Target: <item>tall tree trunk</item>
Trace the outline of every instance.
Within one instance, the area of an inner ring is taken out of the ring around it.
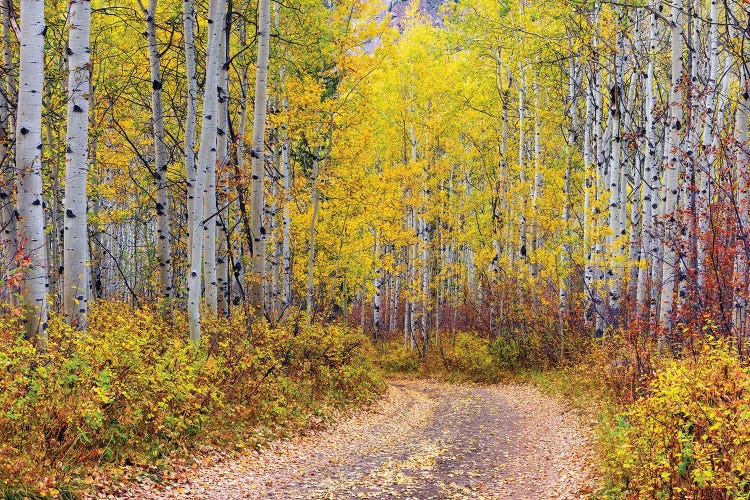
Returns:
[[[267,99],[267,87],[270,41],[270,0],[259,0],[258,11],[258,49],[254,109],[252,159],[252,195],[250,216],[251,220],[253,237],[252,260],[252,282],[250,288],[250,300],[256,314],[262,315],[264,304],[265,268],[266,252],[266,231],[264,225],[264,174],[265,170],[264,151],[265,128]]]
[[[188,233],[192,232],[194,214],[190,207],[194,194],[196,179],[195,139],[197,119],[198,86],[195,53],[195,31],[196,15],[193,0],[183,0],[183,22],[186,78],[187,82],[185,131],[184,136],[184,152],[186,171],[188,205],[187,210],[188,219],[187,223]],[[188,263],[191,263],[191,245],[188,245]]]
[[[221,109],[225,107],[226,95],[226,75],[225,71],[226,51],[226,20],[222,18],[221,25],[217,28],[220,32],[219,41],[216,85],[217,89],[215,147],[214,161],[206,164],[206,177],[203,201],[203,277],[204,298],[208,311],[213,315],[218,314],[217,257],[216,249],[217,227],[217,163],[222,161],[226,151],[226,125],[221,121],[226,118],[226,113]],[[222,13],[226,11],[226,0],[219,0],[219,7]]]
[[[222,35],[224,0],[211,0],[209,4],[209,21],[208,44],[206,54],[206,72],[204,97],[202,114],[201,133],[193,196],[189,201],[189,208],[192,212],[192,225],[190,229],[190,271],[188,277],[188,315],[191,340],[197,344],[200,340],[201,331],[200,316],[201,291],[201,269],[203,253],[203,204],[204,190],[208,168],[216,163],[216,128],[218,97],[217,89],[220,65],[220,39]]]
[[[748,333],[748,286],[750,282],[748,278],[748,255],[750,251],[750,231],[748,227],[750,220],[750,173],[749,156],[747,152],[748,134],[748,115],[750,111],[750,82],[747,76],[750,64],[743,62],[740,66],[741,80],[736,114],[735,137],[736,145],[735,168],[735,177],[737,184],[737,196],[736,200],[737,220],[734,266],[734,295],[733,328],[736,338],[744,344]]]
[[[217,129],[217,188],[216,215],[215,220],[217,237],[216,252],[216,275],[217,311],[225,317],[229,315],[229,249],[230,237],[228,225],[229,215],[229,183],[226,177],[228,161],[229,79],[229,48],[232,12],[229,8],[222,35],[222,46],[220,50],[221,68],[219,83],[219,103]]]
[[[525,73],[522,63],[519,63],[518,111],[519,118],[518,125],[518,154],[519,180],[521,184],[522,202],[520,217],[519,236],[519,260],[526,263],[528,251],[527,244],[527,201],[528,197],[525,185],[527,181],[525,166]]]
[[[697,294],[701,303],[705,303],[706,271],[707,245],[710,220],[709,208],[710,200],[710,183],[716,153],[713,147],[713,137],[719,133],[714,131],[715,122],[718,76],[718,0],[712,0],[710,12],[709,53],[709,77],[706,87],[706,99],[702,141],[703,155],[699,164],[697,174],[698,179],[697,206],[697,230],[696,285]]]
[[[421,296],[422,300],[421,313],[421,325],[423,356],[426,356],[429,337],[430,309],[430,297],[431,299],[430,284],[431,279],[429,263],[430,259],[430,235],[427,222],[424,213],[420,218],[419,222],[422,248],[421,251],[422,283]]]
[[[65,189],[65,201],[63,303],[64,318],[69,324],[82,328],[86,328],[86,316],[88,309],[90,283],[87,202],[89,100],[90,84],[90,59],[89,55],[91,7],[90,0],[70,0],[68,14],[69,29],[68,60],[69,71],[68,88]]]
[[[0,18],[2,29],[2,54],[4,77],[4,92],[0,92],[0,149],[0,159],[2,163],[2,182],[0,182],[0,223],[2,228],[3,270],[6,274],[6,285],[10,274],[14,269],[18,251],[16,206],[13,186],[14,172],[13,157],[14,131],[16,104],[16,78],[11,45],[11,26],[10,13],[7,2],[0,0]],[[17,289],[7,289],[9,295],[8,300],[14,305],[17,301]]]
[[[611,94],[610,108],[612,127],[612,140],[609,169],[609,223],[610,235],[608,239],[609,254],[608,258],[609,302],[610,308],[608,318],[610,326],[616,326],[620,311],[620,304],[622,296],[622,267],[620,263],[623,245],[621,239],[625,236],[620,233],[620,214],[623,166],[622,161],[622,121],[624,54],[623,12],[621,6],[616,9],[618,31],[615,56],[615,64]]]
[[[285,122],[281,128],[281,140],[282,144],[281,157],[282,179],[283,177],[282,200],[283,204],[282,213],[282,291],[284,307],[290,306],[292,298],[292,289],[291,285],[292,281],[291,228],[291,205],[292,188],[290,152],[290,141],[288,135],[287,126]],[[288,99],[284,88],[284,94],[282,98],[282,110],[285,114],[288,107]],[[283,66],[280,70],[280,80],[284,86],[286,78],[286,70]]]
[[[37,349],[46,351],[48,306],[46,297],[48,285],[43,199],[42,192],[42,106],[44,75],[44,38],[46,30],[44,15],[44,0],[20,0],[20,18],[21,28],[16,136],[16,163],[18,188],[17,199],[19,245],[24,249],[19,257],[28,258],[28,267],[22,283],[21,295],[24,299],[26,336],[35,340]]]
[[[167,302],[172,298],[172,271],[171,252],[169,236],[169,201],[167,187],[168,158],[166,150],[164,120],[162,97],[162,86],[160,56],[156,33],[156,11],[159,0],[149,0],[148,8],[144,7],[140,0],[139,5],[145,16],[151,80],[152,85],[151,100],[155,163],[153,173],[156,195],[156,244],[159,263],[159,279],[160,297]]]
[[[651,306],[649,298],[649,287],[653,285],[649,283],[650,270],[658,264],[657,256],[659,243],[655,234],[656,220],[658,216],[659,170],[657,158],[657,124],[654,114],[655,101],[654,96],[654,57],[656,48],[657,32],[657,20],[655,8],[655,0],[650,0],[651,13],[649,27],[649,52],[647,74],[645,84],[645,101],[644,105],[645,119],[645,155],[643,179],[645,180],[645,192],[643,196],[641,247],[645,260],[645,265],[639,265],[638,282],[636,293],[636,302],[638,310],[643,320],[647,319]],[[650,295],[655,291],[651,290]]]
[[[383,312],[382,308],[383,300],[384,271],[382,263],[383,261],[382,249],[378,233],[374,231],[375,249],[374,259],[376,276],[373,282],[375,290],[375,294],[373,302],[373,332],[374,340],[378,341],[381,335]]]
[[[684,112],[681,100],[681,92],[683,65],[683,43],[682,12],[685,0],[673,0],[671,20],[671,82],[669,102],[670,108],[670,129],[668,141],[665,149],[666,161],[664,165],[665,171],[665,194],[663,203],[666,217],[664,230],[662,284],[660,303],[659,324],[661,328],[660,343],[664,345],[666,332],[672,328],[672,315],[674,304],[674,291],[678,275],[678,262],[675,242],[678,235],[678,203],[680,160],[680,146],[682,133]]]

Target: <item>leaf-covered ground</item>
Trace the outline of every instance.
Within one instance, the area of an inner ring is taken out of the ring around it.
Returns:
[[[386,396],[375,405],[329,428],[290,440],[273,442],[265,449],[234,458],[207,457],[177,482],[158,484],[146,479],[119,493],[117,498],[203,498],[207,499],[272,498],[286,499],[329,498],[473,498],[578,498],[586,496],[596,481],[590,433],[563,404],[526,385],[509,385],[485,387],[462,386],[422,381],[392,381]]]

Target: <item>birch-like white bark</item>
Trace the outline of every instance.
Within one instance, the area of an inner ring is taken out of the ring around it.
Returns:
[[[292,266],[291,243],[291,209],[292,195],[291,190],[292,188],[290,152],[290,142],[286,123],[283,123],[281,129],[281,163],[283,183],[282,233],[282,289],[283,303],[285,307],[291,303],[292,297]],[[288,106],[288,98],[285,91],[282,100],[282,112],[286,113]],[[286,67],[280,68],[280,79],[283,86],[286,79]]]
[[[221,66],[219,84],[217,128],[217,187],[216,216],[215,220],[217,237],[216,250],[216,275],[217,311],[224,316],[229,316],[229,231],[228,227],[229,215],[229,183],[226,175],[222,176],[228,164],[229,79],[228,48],[230,28],[230,20],[226,19],[223,25],[222,44],[220,50]]]
[[[650,303],[648,299],[648,293],[650,270],[657,265],[658,241],[655,235],[656,222],[655,218],[658,213],[658,198],[660,178],[657,157],[657,122],[654,116],[654,62],[657,39],[657,20],[655,8],[655,0],[650,0],[650,11],[648,61],[647,74],[645,84],[645,101],[644,105],[645,121],[645,155],[643,180],[645,184],[645,191],[643,195],[642,221],[641,228],[641,244],[645,261],[639,265],[638,282],[636,293],[636,304],[642,319],[647,319]]]
[[[14,64],[11,43],[11,29],[10,13],[6,1],[0,1],[0,21],[2,29],[2,56],[4,76],[4,92],[0,92],[0,130],[2,134],[0,138],[0,158],[3,163],[3,172],[4,176],[0,188],[0,220],[2,230],[3,268],[8,275],[14,270],[18,250],[16,204],[13,194],[13,177],[12,172],[14,168],[12,164],[13,153],[16,100],[16,68]],[[15,306],[17,302],[17,290],[8,288],[8,301]],[[6,278],[6,288],[8,282]]]
[[[375,243],[375,252],[374,256],[375,270],[375,278],[373,284],[375,291],[375,295],[373,301],[373,336],[376,341],[381,337],[383,310],[382,312],[383,297],[384,271],[382,264],[383,260],[381,244],[377,232],[373,231]]]
[[[193,0],[183,0],[183,30],[185,57],[185,68],[187,84],[186,103],[186,117],[184,139],[184,153],[186,172],[188,205],[187,210],[187,223],[188,233],[192,231],[194,214],[190,207],[194,194],[196,178],[196,165],[195,142],[197,119],[198,86],[195,53],[195,31],[196,15]],[[188,245],[188,263],[191,263],[191,245]]]
[[[713,147],[713,137],[719,134],[714,132],[718,87],[718,26],[719,22],[718,13],[718,0],[712,0],[710,12],[709,51],[709,77],[706,87],[705,115],[703,121],[702,147],[703,151],[697,171],[697,183],[698,187],[696,208],[698,220],[697,225],[696,287],[698,297],[703,300],[706,283],[706,272],[707,242],[709,227],[710,180],[715,159],[715,151]]]
[[[188,277],[188,315],[191,340],[195,343],[200,342],[201,330],[200,318],[201,288],[201,271],[203,252],[203,204],[204,190],[208,168],[216,163],[216,128],[218,97],[217,92],[220,64],[220,55],[219,50],[224,16],[221,8],[225,0],[211,0],[209,4],[209,19],[208,42],[206,54],[206,76],[202,115],[200,144],[192,199],[189,202],[189,208],[192,212],[192,226],[190,230],[190,269]]]
[[[307,296],[308,325],[312,322],[315,311],[315,301],[314,274],[316,249],[315,247],[316,225],[319,207],[319,189],[318,185],[319,171],[319,160],[318,155],[319,151],[317,147],[313,156],[312,176],[311,183],[311,199],[312,213],[309,228],[308,255]],[[363,296],[360,304],[363,309],[365,297]]]
[[[19,77],[16,128],[16,150],[18,233],[19,246],[23,248],[20,257],[28,259],[28,266],[22,282],[21,289],[25,312],[24,318],[27,337],[36,341],[37,350],[46,350],[48,334],[47,329],[48,306],[47,299],[48,278],[46,266],[46,248],[42,187],[42,108],[44,73],[44,39],[46,31],[44,16],[44,0],[20,0],[20,30]]]
[[[253,236],[252,261],[252,281],[250,287],[250,302],[256,313],[262,315],[264,303],[265,269],[266,253],[266,230],[264,226],[264,183],[265,161],[264,148],[267,99],[267,87],[270,41],[270,0],[259,0],[258,9],[258,49],[254,109],[252,157],[252,195],[250,216]]]
[[[225,119],[227,114],[221,109],[225,106],[226,94],[226,76],[224,67],[226,59],[226,23],[222,14],[222,24],[215,29],[220,32],[219,39],[216,86],[216,99],[215,108],[216,122],[213,141],[215,148],[214,161],[206,164],[206,175],[203,199],[203,223],[202,227],[203,247],[203,277],[204,299],[208,311],[213,315],[218,314],[217,257],[216,249],[217,227],[217,162],[221,162],[226,153],[226,133],[222,128],[222,114]],[[223,14],[226,10],[226,0],[219,0],[219,8]]]
[[[90,33],[91,5],[90,0],[70,0],[68,7],[69,39],[68,46],[68,65],[69,69],[66,144],[65,197],[63,274],[63,308],[65,320],[70,324],[82,329],[86,327],[86,316],[88,309],[90,283],[89,274],[89,254],[87,205],[88,148],[89,103],[90,81]]]
[[[159,264],[159,292],[162,299],[169,301],[172,295],[172,273],[171,250],[169,236],[169,201],[167,188],[168,159],[166,150],[164,120],[162,97],[162,88],[160,52],[157,44],[156,27],[156,11],[159,0],[149,0],[147,9],[140,0],[138,2],[145,17],[151,81],[151,103],[154,146],[154,168],[153,173],[156,196],[156,245]]]
[[[663,249],[662,284],[660,300],[659,323],[662,330],[660,337],[661,345],[666,340],[664,335],[672,326],[672,315],[674,304],[674,292],[678,275],[677,270],[678,262],[675,241],[678,235],[678,203],[680,160],[680,146],[682,133],[684,112],[681,100],[681,91],[683,67],[683,40],[682,15],[684,0],[672,0],[671,29],[671,81],[669,101],[670,111],[670,128],[668,140],[665,149],[666,160],[664,164],[665,190],[663,204],[665,212]]]
[[[750,111],[750,82],[747,77],[750,64],[745,62],[739,66],[741,77],[736,115],[735,136],[736,145],[735,166],[735,177],[737,184],[737,194],[736,201],[737,221],[733,281],[734,291],[733,330],[737,338],[745,339],[749,333],[747,308],[748,300],[748,253],[750,253],[750,231],[748,227],[750,206],[750,174],[749,156],[747,151],[748,139],[748,115]]]

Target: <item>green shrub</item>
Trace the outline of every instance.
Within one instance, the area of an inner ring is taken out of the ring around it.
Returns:
[[[377,362],[381,369],[388,373],[397,374],[415,374],[420,371],[421,361],[420,351],[417,349],[411,349],[405,348],[402,342],[388,342],[379,346],[379,352],[377,358]]]
[[[519,368],[521,364],[521,360],[526,356],[525,350],[522,344],[518,339],[499,336],[488,347],[490,355],[500,367],[507,370],[511,370]]]
[[[611,492],[624,496],[646,498],[750,498],[750,372],[724,347],[709,347],[696,358],[674,361],[658,374],[648,389],[648,395],[632,403],[603,431],[602,442],[605,460],[605,474],[611,481]]]
[[[500,366],[490,350],[490,342],[473,334],[461,332],[457,334],[453,343],[447,343],[441,349],[444,364],[448,371],[477,382],[496,382]]]
[[[407,348],[400,342],[388,342],[380,345],[378,354],[375,359],[378,366],[387,373],[414,376],[443,377],[456,380],[466,380],[483,383],[495,383],[502,379],[507,369],[500,361],[490,342],[474,333],[462,332],[457,333],[445,332],[441,336],[439,345],[429,344],[425,358],[420,348]]]
[[[54,496],[88,468],[103,463],[154,463],[174,450],[191,446],[195,441],[242,439],[241,433],[259,426],[280,427],[307,425],[310,416],[325,414],[327,408],[370,400],[384,387],[368,362],[372,347],[365,337],[341,326],[283,327],[271,329],[260,320],[248,331],[248,319],[240,310],[230,320],[222,318],[206,321],[205,343],[197,350],[187,339],[187,322],[181,312],[166,321],[155,307],[134,310],[124,304],[98,303],[91,311],[87,332],[74,331],[55,316],[50,319],[50,351],[40,355],[22,336],[22,327],[16,318],[0,318],[0,495],[35,493]]]

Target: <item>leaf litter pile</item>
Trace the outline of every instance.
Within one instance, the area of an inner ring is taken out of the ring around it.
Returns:
[[[115,494],[99,495],[108,498],[290,499],[391,498],[407,499],[582,498],[596,485],[595,459],[591,447],[592,435],[561,401],[543,395],[529,385],[507,385],[484,387],[452,385],[433,382],[400,380],[391,382],[388,392],[380,401],[331,427],[288,440],[272,442],[264,449],[229,458],[224,455],[209,456],[183,474],[178,482],[157,483],[146,477]]]

